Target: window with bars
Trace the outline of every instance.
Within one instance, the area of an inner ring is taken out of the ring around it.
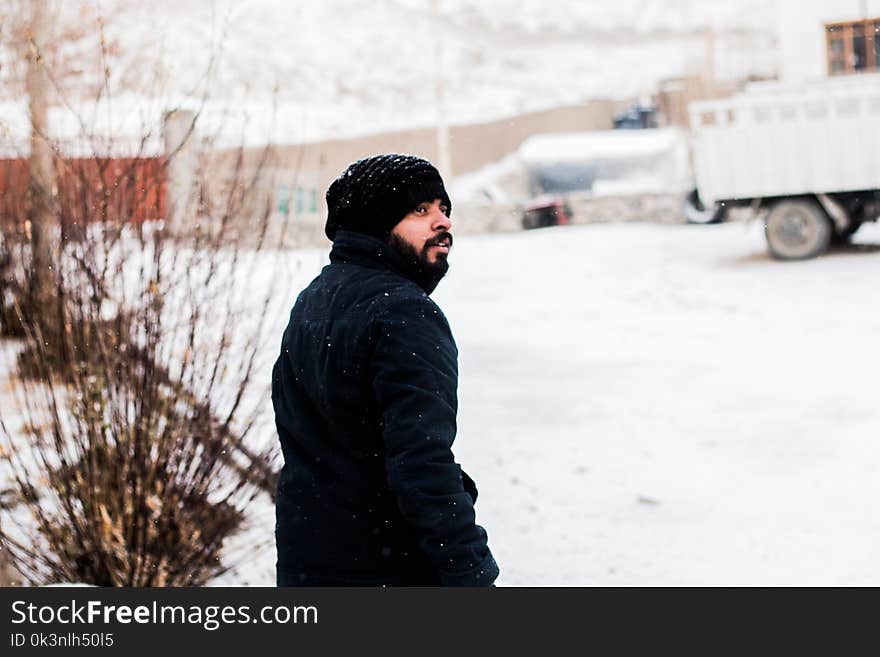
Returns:
[[[871,71],[880,71],[880,18],[875,18],[856,21],[826,24],[826,30],[828,65],[828,71],[830,75],[835,75]]]

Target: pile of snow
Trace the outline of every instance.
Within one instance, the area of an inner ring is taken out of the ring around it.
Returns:
[[[693,174],[690,163],[688,138],[683,130],[677,128],[639,129],[540,134],[527,138],[516,151],[502,160],[455,179],[452,186],[455,198],[469,202],[520,202],[542,195],[576,194],[579,198],[652,194],[682,194],[693,188]]]
[[[515,151],[501,160],[482,167],[474,171],[457,176],[448,185],[451,196],[458,203],[465,202],[504,203],[518,198],[524,193],[527,181],[524,164]]]
[[[539,135],[528,138],[520,147],[518,154],[526,169],[547,180],[548,185],[554,184],[554,174],[576,173],[580,170],[587,172],[588,182],[584,181],[579,189],[588,190],[595,196],[638,194],[665,194],[686,192],[692,185],[693,174],[690,167],[688,138],[680,128],[667,128],[636,130],[615,130]],[[555,182],[564,185],[567,181],[563,179]],[[543,191],[555,191],[545,187]]]
[[[627,158],[647,158],[662,154],[677,147],[686,138],[682,130],[675,128],[661,128],[638,130],[611,130],[574,133],[558,133],[538,135],[530,137],[523,142],[519,150],[519,157],[528,165],[570,162],[613,160]]]

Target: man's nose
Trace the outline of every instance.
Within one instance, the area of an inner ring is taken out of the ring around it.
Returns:
[[[440,230],[451,231],[451,219],[443,212],[439,208],[435,208],[434,213],[434,219],[432,223],[432,230]]]

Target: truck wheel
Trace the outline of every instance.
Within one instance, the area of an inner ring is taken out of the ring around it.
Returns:
[[[688,223],[693,224],[714,224],[723,221],[726,210],[723,205],[716,204],[707,209],[703,204],[699,196],[698,190],[694,189],[686,196],[684,204],[684,215]]]
[[[779,260],[800,260],[814,257],[824,252],[828,248],[833,232],[831,222],[815,201],[798,199],[780,201],[774,205],[767,216],[765,224],[765,233],[771,255]]]

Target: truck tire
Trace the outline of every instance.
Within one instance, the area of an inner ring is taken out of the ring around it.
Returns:
[[[770,253],[775,258],[781,260],[800,260],[812,258],[826,251],[830,243],[833,232],[831,221],[816,202],[806,199],[789,199],[778,202],[770,209],[765,222],[765,233]]]
[[[684,215],[688,224],[711,224],[720,223],[724,219],[726,211],[725,205],[716,204],[710,208],[706,208],[703,204],[701,200],[697,189],[693,189],[686,197],[684,203]]]

